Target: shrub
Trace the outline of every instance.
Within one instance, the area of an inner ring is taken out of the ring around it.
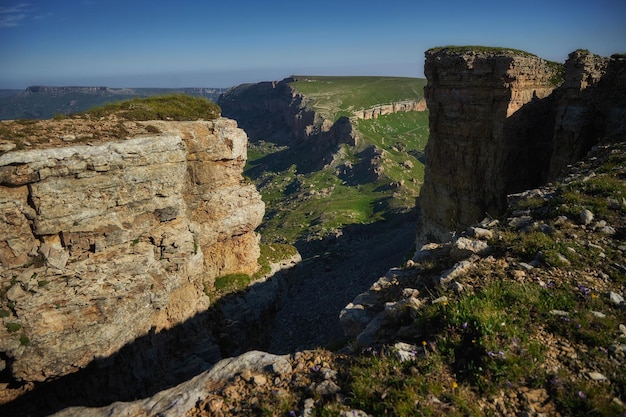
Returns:
[[[19,331],[22,327],[20,323],[10,322],[11,323],[7,323],[6,326],[8,332],[11,333]]]

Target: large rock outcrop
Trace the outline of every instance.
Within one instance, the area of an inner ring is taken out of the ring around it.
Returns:
[[[208,308],[210,301],[205,292],[217,276],[230,273],[253,273],[258,267],[258,238],[254,231],[262,220],[264,204],[254,186],[243,183],[242,171],[246,158],[247,135],[231,120],[221,118],[213,121],[183,122],[157,121],[134,123],[150,132],[123,139],[71,145],[38,145],[29,150],[14,150],[0,155],[0,265],[2,324],[0,328],[0,356],[14,379],[20,381],[44,381],[72,373],[96,361],[113,356],[124,346],[138,339],[176,326]]]
[[[450,231],[460,230],[488,215],[499,215],[506,206],[506,195],[537,186],[558,174],[561,169],[583,156],[599,138],[624,128],[624,105],[618,103],[624,83],[622,58],[609,60],[579,51],[571,54],[565,66],[565,84],[557,89],[561,77],[560,66],[525,52],[496,48],[455,47],[432,49],[426,52],[425,74],[428,80],[425,95],[429,111],[430,136],[426,151],[425,183],[421,190],[420,203],[423,217],[419,240],[446,240]],[[604,82],[607,64],[614,74]]]

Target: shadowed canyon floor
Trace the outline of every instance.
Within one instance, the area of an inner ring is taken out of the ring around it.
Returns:
[[[274,319],[271,342],[269,349],[271,353],[286,353],[318,347],[335,347],[345,338],[339,324],[339,313],[355,296],[369,288],[372,283],[394,266],[400,265],[408,255],[414,241],[417,222],[415,211],[399,215],[390,221],[364,225],[349,226],[343,230],[343,234],[330,242],[309,244],[299,248],[304,255],[305,260],[296,268],[291,287],[284,304]]]

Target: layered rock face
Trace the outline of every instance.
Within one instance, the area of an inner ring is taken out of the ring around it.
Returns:
[[[570,54],[565,64],[565,79],[559,90],[558,102],[556,106],[553,153],[549,168],[549,180],[555,179],[568,165],[580,160],[600,138],[626,131],[626,59],[615,56],[611,58],[602,57],[583,50],[578,50]]]
[[[549,95],[555,87],[551,80],[555,75],[555,70],[543,59],[530,55],[521,55],[516,52],[503,50],[484,51],[439,49],[426,51],[425,74],[428,80],[425,96],[429,110],[430,137],[426,150],[426,160],[425,183],[421,191],[420,204],[424,218],[424,233],[440,238],[449,230],[454,230],[457,225],[470,224],[490,212],[499,212],[505,203],[510,180],[505,173],[505,161],[515,162],[516,152],[520,147],[520,138],[507,137],[506,120],[528,102]],[[507,171],[516,172],[512,166]]]
[[[42,381],[75,372],[96,360],[114,355],[121,347],[140,337],[175,326],[207,308],[210,302],[204,291],[219,275],[238,272],[253,273],[258,267],[258,238],[254,231],[263,218],[264,204],[254,186],[242,183],[242,171],[246,158],[247,136],[233,121],[223,118],[204,122],[137,122],[151,125],[151,130],[161,132],[121,140],[8,152],[0,156],[0,276],[3,292],[0,298],[3,324],[0,328],[0,351],[14,379],[22,381]]]
[[[367,120],[379,117],[380,116],[398,112],[421,111],[427,110],[426,101],[422,99],[420,100],[408,100],[375,106],[371,108],[354,112],[357,119],[363,119]]]
[[[288,78],[278,82],[263,82],[255,84],[243,84],[228,91],[220,96],[219,104],[225,117],[236,119],[241,127],[247,132],[252,142],[268,140],[281,145],[288,145],[293,148],[303,147],[301,155],[308,157],[303,162],[307,169],[318,169],[332,160],[332,154],[338,145],[343,143],[353,146],[357,144],[358,138],[348,117],[341,117],[335,122],[325,119],[307,106],[307,98],[292,88],[289,83],[294,79]]]
[[[506,195],[535,187],[557,176],[562,169],[581,158],[600,138],[625,130],[624,89],[624,59],[615,57],[610,60],[581,51],[571,53],[565,66],[564,82],[558,89],[559,66],[527,53],[497,49],[474,49],[468,48],[434,49],[426,52],[425,74],[428,80],[425,95],[430,114],[430,136],[426,151],[425,183],[421,192],[422,226],[418,240],[446,240],[450,231],[460,230],[490,215],[499,215],[506,205]]]

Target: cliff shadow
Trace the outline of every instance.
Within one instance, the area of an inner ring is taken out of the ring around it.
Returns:
[[[539,186],[545,183],[548,178],[550,163],[553,153],[553,139],[559,92],[554,92],[547,97],[540,99],[536,97],[505,119],[503,130],[505,141],[505,153],[502,163],[502,174],[504,182],[505,201],[506,195]]]
[[[130,401],[148,397],[186,381],[210,368],[222,358],[234,356],[255,349],[278,353],[289,353],[302,348],[327,347],[341,342],[343,338],[338,318],[340,310],[393,266],[398,266],[408,254],[414,241],[417,218],[415,210],[396,214],[386,220],[366,225],[346,226],[340,235],[320,241],[301,241],[296,245],[307,259],[292,269],[279,272],[265,281],[255,283],[244,290],[222,297],[207,310],[176,326],[160,332],[152,331],[128,344],[112,356],[95,360],[82,370],[49,382],[37,383],[11,402],[0,405],[0,416],[46,416],[72,406],[101,407],[117,401]],[[8,383],[7,390],[19,390],[20,386],[5,369],[0,376],[0,383]],[[291,331],[293,336],[284,336]]]
[[[383,220],[369,224],[358,224],[346,226],[336,234],[329,235],[321,240],[300,240],[295,244],[303,257],[303,263],[295,270],[285,302],[274,319],[272,340],[269,349],[270,353],[279,354],[320,347],[332,349],[342,347],[348,340],[343,333],[339,320],[340,311],[359,294],[368,290],[372,284],[387,273],[390,268],[400,266],[413,255],[419,210],[414,209],[409,211],[394,213]]]
[[[112,356],[97,359],[79,371],[48,382],[38,383],[25,387],[12,380],[7,367],[0,375],[0,383],[8,384],[6,390],[17,392],[23,388],[26,392],[13,400],[0,406],[0,416],[46,416],[71,406],[101,407],[117,401],[129,401],[152,396],[158,392],[175,386],[209,369],[222,358],[234,356],[252,349],[264,350],[269,346],[271,329],[268,325],[284,299],[292,270],[283,270],[264,281],[255,283],[244,290],[224,296],[214,303],[209,309],[174,327],[157,333],[153,330],[123,347]]]

